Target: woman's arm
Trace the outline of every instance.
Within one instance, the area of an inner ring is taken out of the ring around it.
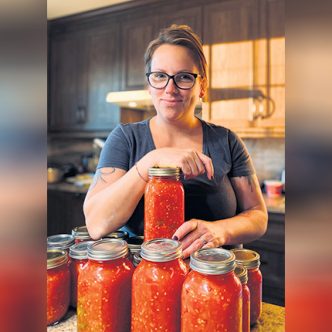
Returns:
[[[86,224],[90,235],[93,239],[98,239],[107,234],[123,226],[131,216],[143,194],[148,176],[148,168],[154,166],[165,166],[180,167],[187,178],[194,177],[206,172],[210,179],[213,175],[213,166],[210,158],[196,151],[171,148],[164,148],[154,150],[148,153],[127,172],[121,169],[109,167],[98,169],[95,175],[94,181],[89,190],[84,203],[84,212],[86,220]]]
[[[203,247],[207,248],[250,242],[262,236],[265,232],[267,228],[267,222],[268,218],[266,208],[257,177],[258,176],[254,175],[239,177],[230,178],[236,195],[240,213],[234,217],[211,222],[195,219],[186,222],[174,233],[174,237],[178,239],[182,242],[184,252],[183,253],[184,257],[188,257],[192,253]]]

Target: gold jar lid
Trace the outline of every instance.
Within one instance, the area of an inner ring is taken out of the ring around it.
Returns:
[[[98,260],[102,261],[113,260],[127,256],[128,252],[128,247],[127,243],[123,240],[119,239],[102,239],[88,246],[88,258],[94,260]]]
[[[214,275],[225,274],[229,272],[234,270],[235,266],[235,255],[231,251],[221,248],[205,248],[207,249],[202,249],[195,252],[190,256],[190,267],[194,270],[201,273],[210,275]]]
[[[241,283],[242,284],[246,284],[248,280],[247,270],[244,266],[240,265],[236,265],[235,269],[234,271],[236,275],[239,279]]]
[[[48,249],[47,252],[47,269],[50,269],[55,268],[64,264],[67,263],[68,259],[68,255],[66,251],[65,250],[55,249]]]
[[[235,259],[237,264],[243,266],[248,269],[252,269],[257,268],[260,266],[260,255],[256,252],[252,250],[246,249],[233,249],[231,250],[235,255]]]
[[[182,170],[178,167],[150,167],[148,171],[149,178],[151,176],[155,176],[166,177],[175,176],[178,178],[180,175],[180,171]]]

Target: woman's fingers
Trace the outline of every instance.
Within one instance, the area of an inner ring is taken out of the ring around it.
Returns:
[[[196,220],[191,220],[184,223],[177,229],[172,238],[177,240],[182,241],[185,236],[190,233],[197,229],[198,223],[198,221]]]
[[[211,180],[213,178],[214,174],[214,170],[212,160],[207,156],[201,153],[198,153],[198,157],[199,157],[206,171],[208,179]]]

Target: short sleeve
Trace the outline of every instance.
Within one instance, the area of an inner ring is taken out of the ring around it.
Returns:
[[[252,160],[242,140],[233,132],[229,130],[229,144],[232,162],[232,167],[229,175],[232,177],[246,176],[250,175],[255,174],[255,171]]]
[[[114,167],[122,169],[127,171],[129,168],[130,149],[128,141],[124,133],[121,125],[118,125],[109,135],[101,152],[97,168],[110,167]]]

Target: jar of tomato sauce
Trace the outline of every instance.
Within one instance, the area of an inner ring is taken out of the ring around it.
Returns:
[[[92,239],[89,234],[86,226],[79,226],[72,229],[72,234],[75,240],[75,243],[83,242],[84,241],[88,241],[92,240]]]
[[[52,249],[48,249],[47,252],[47,326],[58,322],[63,318],[67,311],[69,306],[70,296],[70,274],[68,264],[68,253],[64,250]]]
[[[235,273],[236,275],[239,279],[242,285],[242,332],[249,332],[250,330],[250,291],[247,284],[248,279],[247,270],[246,268],[240,265],[237,265],[235,269]]]
[[[62,250],[66,250],[68,254],[70,246],[72,246],[75,242],[74,236],[69,234],[57,234],[55,235],[49,236],[47,239],[47,244],[48,248],[58,249]]]
[[[254,324],[260,316],[262,311],[262,274],[259,268],[260,264],[260,255],[256,252],[252,250],[246,249],[232,249],[236,257],[236,263],[243,266],[247,268],[248,274],[248,280],[247,284],[249,288],[250,292],[250,325]]]
[[[141,254],[142,260],[136,268],[133,277],[132,300],[132,319],[131,332],[164,331],[176,332],[180,331],[180,311],[181,289],[183,282],[188,271],[186,266],[181,258],[182,254],[182,247],[179,241],[168,239],[156,239],[142,243]]]
[[[183,285],[181,298],[182,302],[181,309],[181,332],[208,332],[212,331],[217,332],[242,332],[242,287],[240,281],[235,275],[234,271],[235,267],[235,255],[230,251],[220,248],[213,248],[209,249],[201,249],[190,256],[190,266],[192,270],[188,275]]]
[[[110,332],[126,332],[130,330],[131,294],[131,284],[134,267],[127,257],[128,253],[128,246],[124,240],[116,239],[103,239],[88,246],[88,261],[85,267],[81,271],[78,278],[77,324],[78,332],[93,332],[97,331]]]
[[[70,305],[75,308],[77,307],[77,287],[78,277],[82,270],[85,266],[88,261],[87,246],[96,242],[92,241],[82,241],[84,242],[79,242],[73,245],[69,249],[70,265],[71,283],[71,298]]]
[[[144,236],[145,242],[155,238],[172,238],[173,234],[184,221],[184,191],[183,186],[179,179],[180,175],[180,168],[164,168],[150,167],[148,173],[150,177],[145,189],[144,204]]]

